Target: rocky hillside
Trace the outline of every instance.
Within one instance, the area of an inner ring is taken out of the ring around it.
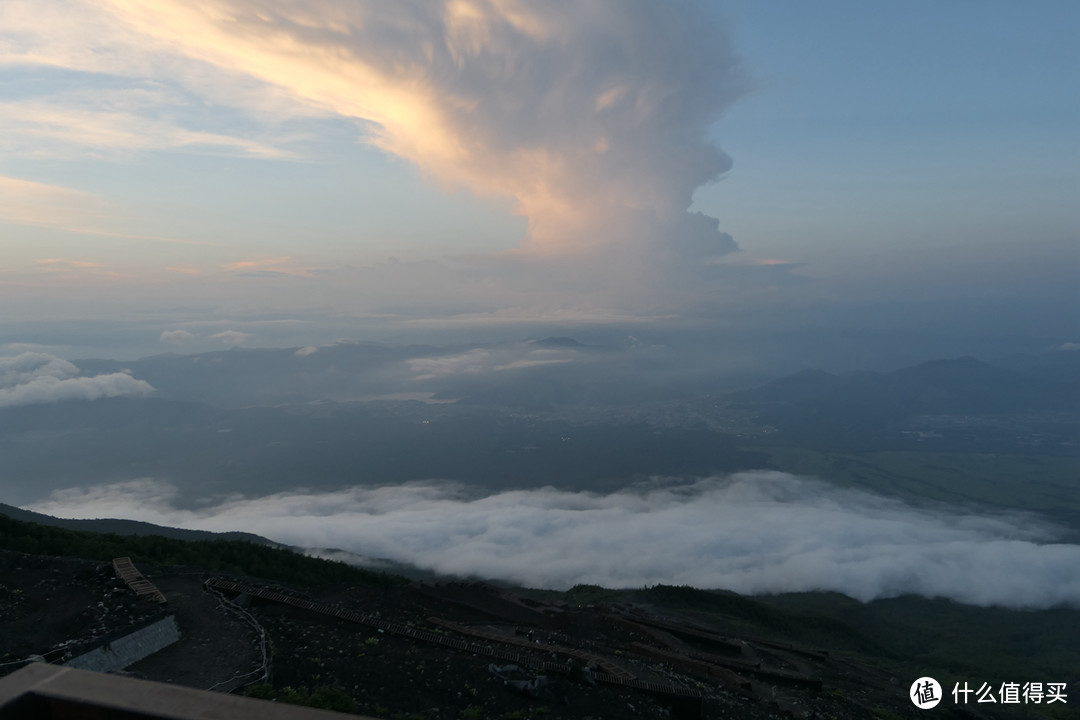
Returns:
[[[426,720],[557,718],[888,718],[920,716],[906,696],[913,677],[887,634],[878,637],[821,612],[812,614],[725,593],[662,586],[646,590],[616,591],[584,586],[565,593],[517,590],[471,581],[412,582],[252,544],[88,534],[0,519],[5,546],[35,545],[35,555],[12,549],[0,551],[0,671],[10,672],[35,655],[57,663],[96,639],[119,634],[162,610],[175,616],[182,640],[125,669],[149,679],[397,719]],[[164,606],[139,598],[113,574],[108,555],[129,555],[167,598]],[[1009,713],[966,714],[941,705],[937,717],[1014,717]],[[97,560],[45,554],[100,555]],[[925,658],[920,668],[940,672]]]

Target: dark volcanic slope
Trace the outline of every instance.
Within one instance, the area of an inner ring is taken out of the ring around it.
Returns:
[[[377,588],[360,585],[301,590],[244,578],[205,579],[201,573],[167,571],[145,572],[165,594],[183,634],[181,641],[127,669],[141,677],[202,688],[233,687],[235,678],[262,679],[260,627],[272,643],[271,683],[253,687],[257,695],[288,700],[315,698],[375,716],[450,720],[481,718],[778,718],[810,712],[839,719],[873,717],[873,708],[905,711],[905,692],[885,673],[831,658],[816,649],[726,635],[689,618],[641,605],[578,606],[535,602],[482,583],[423,584]],[[62,661],[65,648],[157,612],[159,607],[133,596],[98,563],[0,552],[0,568],[6,580],[0,662],[11,662],[37,653]]]
[[[912,679],[929,673],[950,688],[953,681],[1039,681],[1076,683],[1076,612],[1065,609],[1027,613],[965,607],[942,601],[893,600],[863,605],[847,598],[814,593],[762,601],[726,593],[660,586],[631,592],[581,586],[566,593],[507,590],[476,582],[414,583],[251,543],[203,542],[73,532],[0,518],[0,541],[7,546],[55,548],[110,557],[129,554],[164,594],[182,632],[182,641],[128,668],[150,679],[220,689],[269,678],[247,691],[269,698],[350,709],[378,717],[435,720],[558,718],[867,718],[920,717],[905,695]],[[34,654],[59,662],[79,643],[110,635],[162,610],[114,579],[108,562],[33,555],[0,550],[0,672],[13,671]],[[979,707],[980,717],[1011,718],[1010,712]],[[1064,717],[1028,705],[1026,717]],[[972,717],[942,706],[937,717]]]
[[[17,520],[73,530],[100,533],[112,533],[120,535],[149,536],[157,536],[189,541],[208,540],[237,540],[265,544],[276,544],[266,538],[252,533],[234,531],[221,533],[168,527],[145,522],[114,518],[102,519],[65,519],[26,510],[0,502],[0,514]]]

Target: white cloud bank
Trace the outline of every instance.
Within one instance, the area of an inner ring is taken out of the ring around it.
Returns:
[[[166,330],[161,333],[159,341],[178,345],[184,343],[197,337],[197,335],[184,330]]]
[[[411,380],[419,381],[459,375],[484,375],[490,373],[548,365],[572,363],[578,354],[572,349],[538,348],[531,348],[526,345],[513,345],[508,347],[494,348],[480,348],[457,354],[409,359],[406,362],[412,372],[418,373]]]
[[[1054,543],[1054,530],[1022,516],[984,516],[943,508],[915,508],[902,502],[775,472],[758,471],[675,486],[629,489],[606,495],[543,489],[504,492],[480,498],[467,496],[459,486],[432,483],[380,488],[355,487],[327,493],[291,492],[254,499],[232,499],[196,512],[176,508],[177,488],[153,479],[59,491],[29,509],[65,517],[125,517],[176,526],[214,530],[246,530],[303,547],[332,547],[408,563],[445,573],[500,578],[531,586],[565,588],[581,582],[628,588],[663,583],[727,589],[745,594],[817,590],[841,592],[864,601],[907,594],[949,598],[970,604],[1033,608],[1067,605],[1080,608],[1080,546]]]
[[[70,362],[44,353],[26,352],[13,357],[0,357],[0,407],[45,403],[69,400],[92,400],[107,397],[147,395],[155,390],[150,384],[124,373],[115,373],[79,378],[79,368]]]
[[[209,338],[213,340],[217,340],[224,344],[235,346],[242,345],[251,340],[254,339],[255,335],[235,330],[227,330],[210,335]]]

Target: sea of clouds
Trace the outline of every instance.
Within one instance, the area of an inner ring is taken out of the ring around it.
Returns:
[[[897,500],[769,470],[679,482],[666,479],[604,495],[547,488],[508,491],[479,496],[461,485],[433,482],[381,487],[355,487],[329,492],[294,491],[261,497],[206,500],[198,511],[177,507],[178,488],[155,478],[59,491],[28,509],[64,517],[126,517],[172,526],[220,531],[244,530],[304,548],[336,548],[374,558],[384,558],[447,574],[499,579],[529,586],[564,589],[583,582],[619,588],[678,583],[750,594],[834,590],[864,601],[907,594],[948,598],[971,604],[1033,609],[1065,605],[1080,608],[1080,546],[1055,542],[1056,528],[1029,515],[988,515],[939,505],[916,507]]]

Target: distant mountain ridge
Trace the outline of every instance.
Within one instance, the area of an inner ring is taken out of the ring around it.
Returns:
[[[991,365],[970,356],[960,358],[930,361],[884,374],[867,372],[836,375],[819,370],[808,370],[773,381],[757,388],[727,395],[729,401],[794,405],[805,403],[862,406],[878,406],[881,410],[899,413],[965,414],[970,413],[1011,413],[1021,411],[1047,411],[1068,412],[1080,409],[1080,403],[1071,384]]]
[[[0,513],[16,520],[72,530],[99,533],[108,533],[120,535],[149,536],[157,536],[187,541],[220,540],[245,541],[262,545],[279,546],[279,544],[256,534],[238,531],[216,532],[168,527],[140,521],[113,518],[93,519],[66,519],[26,510],[0,502]]]
[[[887,373],[860,372],[836,375],[818,370],[808,370],[724,397],[732,406],[751,413],[764,431],[763,439],[770,444],[856,452],[879,450],[928,449],[973,452],[1051,452],[1071,455],[1080,444],[1080,385],[1040,373],[1030,373],[994,366],[970,356],[945,360],[935,360]]]

